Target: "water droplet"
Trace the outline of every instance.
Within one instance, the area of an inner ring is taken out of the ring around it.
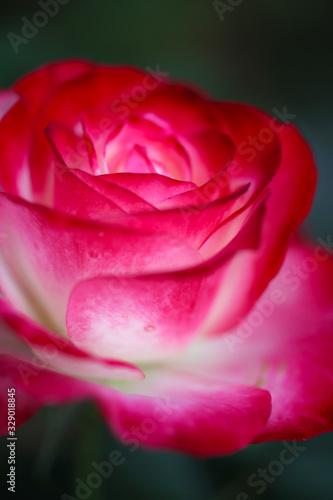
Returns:
[[[153,325],[148,325],[144,327],[144,330],[148,332],[150,332],[154,331],[156,327]]]
[[[89,257],[93,259],[97,259],[99,255],[99,254],[98,250],[97,250],[91,249],[93,250],[89,250],[88,253]]]

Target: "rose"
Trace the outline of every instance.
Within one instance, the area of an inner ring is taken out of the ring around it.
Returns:
[[[139,444],[178,449],[204,456],[231,452],[253,442],[271,439],[303,439],[332,429],[332,289],[333,263],[327,247],[317,249],[317,269],[301,279],[298,269],[315,251],[310,244],[290,239],[310,208],[315,184],[315,168],[310,150],[295,128],[246,105],[216,102],[184,86],[169,82],[159,69],[150,72],[72,61],[49,65],[23,78],[10,90],[1,92],[0,153],[0,214],[1,222],[0,267],[2,339],[2,396],[9,386],[15,388],[17,424],[21,423],[43,405],[93,397],[118,438],[134,450]],[[295,273],[301,284],[295,289]],[[7,433],[7,422],[3,421],[2,431]]]

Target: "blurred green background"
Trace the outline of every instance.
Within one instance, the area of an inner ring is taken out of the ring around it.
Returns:
[[[333,185],[332,146],[333,75],[332,52],[333,46],[332,27],[333,3],[326,0],[306,2],[302,0],[258,1],[254,0],[230,1],[230,5],[239,4],[226,11],[222,22],[211,0],[150,0],[134,1],[70,0],[59,8],[59,12],[26,43],[19,44],[16,54],[8,38],[10,32],[21,36],[24,16],[30,20],[41,8],[36,0],[14,0],[2,4],[0,25],[1,87],[9,86],[26,72],[46,62],[72,57],[88,58],[95,61],[153,67],[157,65],[176,79],[187,80],[199,85],[218,98],[252,103],[270,112],[275,108],[282,110],[285,105],[289,113],[296,115],[295,121],[310,142],[316,157],[320,176],[316,198],[308,223],[313,236],[326,238],[332,231],[333,198],[330,191]],[[121,449],[126,461],[90,495],[91,500],[109,499],[242,500],[258,498],[266,499],[333,500],[333,433],[320,436],[305,443],[306,450],[259,494],[247,483],[249,476],[279,458],[283,443],[269,443],[253,446],[233,456],[208,460],[200,460],[176,453],[147,452],[139,450],[131,454],[110,436],[93,405],[87,403],[61,408],[46,408],[18,431],[17,498],[58,500],[65,492],[75,497],[75,477],[85,479],[92,470],[91,462],[105,460],[112,449]],[[1,474],[1,498],[6,498],[5,475],[7,471],[5,439],[0,439]]]

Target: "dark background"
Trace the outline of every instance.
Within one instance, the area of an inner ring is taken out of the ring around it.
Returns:
[[[270,1],[244,0],[224,14],[224,21],[220,19],[211,0],[129,0],[125,1],[69,0],[67,4],[59,6],[59,12],[25,44],[20,44],[16,54],[7,36],[9,32],[22,36],[23,16],[31,20],[40,7],[37,0],[14,0],[2,6],[0,25],[1,87],[9,86],[26,72],[46,62],[72,57],[81,57],[103,62],[154,67],[158,65],[173,78],[190,81],[202,87],[217,98],[247,102],[267,110],[287,108],[313,148],[319,169],[319,182],[315,202],[307,224],[313,236],[326,238],[332,232],[333,140],[333,100],[332,27],[333,3],[328,0],[288,0]],[[112,449],[122,450],[126,461],[90,495],[91,500],[111,499],[242,500],[241,492],[247,492],[251,499],[333,500],[333,434],[325,434],[304,443],[305,449],[260,495],[246,483],[249,476],[278,458],[284,445],[280,442],[256,445],[229,457],[201,460],[174,453],[137,451],[131,454],[110,436],[93,405],[87,403],[59,408],[46,408],[18,431],[17,498],[58,500],[65,491],[75,497],[75,477],[85,479],[92,470],[91,462],[106,460]],[[0,438],[1,498],[11,497],[6,488],[7,458],[5,438]]]

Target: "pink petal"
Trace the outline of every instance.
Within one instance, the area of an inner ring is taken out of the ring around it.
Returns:
[[[145,148],[140,145],[135,145],[129,153],[126,158],[124,165],[124,172],[130,172],[140,174],[150,174],[148,173],[155,174],[154,168],[148,157],[146,153]]]
[[[230,138],[217,130],[209,130],[195,134],[186,139],[185,145],[191,160],[192,168],[192,180],[198,185],[204,184],[225,170],[231,162],[235,153],[235,146]]]
[[[239,250],[257,245],[258,229],[263,207],[259,206],[233,240],[211,260],[199,266],[186,270],[148,275],[139,277],[103,277],[81,282],[74,288],[69,301],[67,313],[67,331],[73,342],[81,348],[97,355],[110,355],[126,360],[147,361],[167,358],[184,349],[197,333],[205,331],[214,316],[215,299],[230,261]],[[218,311],[221,315],[221,303]]]
[[[17,94],[13,91],[9,89],[7,90],[0,90],[0,121],[6,113],[11,109],[16,102],[17,102],[18,98]]]
[[[141,370],[133,365],[116,360],[91,357],[74,346],[68,338],[58,336],[36,324],[28,318],[18,313],[7,303],[0,299],[0,321],[7,334],[2,337],[0,350],[17,358],[18,370],[25,385],[29,383],[30,378],[42,372],[46,369],[64,373],[74,376],[101,380],[120,379],[143,379],[144,375]],[[23,368],[20,373],[19,365],[21,360],[32,363],[34,374],[30,372],[24,373]]]
[[[266,428],[255,441],[278,440],[298,440],[307,439],[324,432],[333,431],[333,368],[332,364],[333,346],[333,261],[332,256],[333,250],[326,247],[294,242],[290,248],[282,268],[255,306],[239,325],[223,336],[198,343],[176,363],[175,370],[180,369],[185,373],[211,377],[218,383],[243,384],[259,387],[270,392],[272,399],[272,412]]]
[[[4,293],[19,310],[39,321],[52,326],[56,330],[63,329],[66,306],[71,289],[82,280],[105,275],[126,275],[180,269],[202,262],[199,254],[185,243],[166,235],[160,235],[72,218],[49,209],[27,203],[14,197],[1,193],[0,198],[0,216],[2,232],[7,236],[0,240],[3,259],[0,275],[1,287]]]
[[[2,153],[0,159],[0,183],[4,190],[13,194],[18,194],[26,199],[32,200],[34,196],[29,165],[29,155],[34,127],[38,110],[43,102],[47,99],[57,86],[70,78],[75,78],[92,68],[92,64],[74,61],[72,62],[48,65],[27,75],[16,83],[14,87],[15,93],[22,98],[9,110],[0,123],[0,148]],[[38,163],[40,169],[47,171],[47,164]],[[37,176],[43,178],[42,172],[38,171]]]
[[[36,199],[42,201],[48,198],[50,167],[53,158],[50,146],[43,133],[47,125],[52,121],[58,121],[72,128],[80,124],[80,116],[82,111],[92,108],[109,105],[120,94],[131,90],[133,86],[141,84],[145,75],[142,71],[127,68],[117,67],[95,66],[93,71],[89,72],[65,82],[55,88],[52,94],[44,104],[31,131],[31,148],[29,159],[32,180]]]
[[[218,122],[214,111],[207,106],[206,100],[199,94],[184,86],[177,84],[162,85],[156,85],[156,90],[152,91],[142,103],[138,103],[135,113],[155,122],[156,124],[168,127],[169,131],[177,136],[189,137],[207,130],[215,130]]]
[[[126,159],[134,147],[139,147],[144,151],[147,158],[146,169],[148,165],[148,170],[180,180],[190,181],[192,175],[190,162],[186,151],[174,135],[166,128],[158,126],[149,120],[131,114],[128,119],[124,121],[111,132],[105,143],[103,159],[105,173],[128,172],[134,171],[131,166],[127,163]]]
[[[154,395],[128,395],[117,393],[108,401],[102,401],[102,407],[111,427],[123,444],[131,445],[131,449],[135,449],[139,444],[149,448],[155,447],[186,452],[202,457],[232,453],[249,444],[264,428],[271,411],[271,402],[269,393],[265,390],[243,386],[213,387],[208,379],[187,381],[180,375],[173,379],[174,385],[165,387]]]
[[[52,165],[54,173],[54,180],[53,195],[51,205],[54,209],[64,212],[69,215],[75,216],[84,219],[106,221],[113,216],[118,216],[125,213],[121,208],[112,201],[90,187],[83,181],[79,179],[75,172],[68,168],[63,159],[62,155],[57,151],[53,142],[53,138],[49,137],[51,145],[55,150],[55,158]]]
[[[15,428],[17,428],[24,423],[38,411],[43,404],[35,397],[30,395],[25,389],[20,387],[16,382],[17,372],[17,360],[8,356],[0,355],[0,403],[2,410],[0,420],[0,435],[4,435],[8,434],[8,414],[7,410],[8,406],[8,390],[15,389],[10,394],[15,394]]]
[[[185,241],[197,249],[201,248],[202,244],[215,232],[220,229],[218,236],[215,240],[209,256],[205,248],[205,252],[200,253],[205,259],[210,256],[215,254],[232,239],[241,227],[246,215],[247,204],[239,209],[240,199],[244,199],[248,190],[249,186],[246,186],[229,196],[224,197],[212,203],[199,205],[195,207],[188,207],[152,212],[121,216],[114,216],[110,219],[113,223],[122,227],[133,227],[144,230],[148,227],[151,232],[158,234],[169,234]]]
[[[93,189],[98,193],[110,200],[127,213],[150,212],[156,212],[157,209],[136,194],[112,182],[112,177],[106,176],[94,176],[80,170],[74,170],[74,174],[88,186]]]
[[[0,185],[6,192],[18,195],[28,200],[32,200],[32,192],[28,158],[30,143],[30,137],[31,129],[34,120],[32,115],[28,113],[27,109],[19,100],[4,116],[0,122],[0,148],[1,152],[0,159]]]
[[[57,161],[55,165],[54,197],[52,207],[57,210],[82,219],[94,220],[102,222],[107,222],[113,217],[117,217],[126,213],[110,199],[104,196],[90,187],[83,181],[81,181],[75,173],[68,169],[61,161]]]
[[[27,106],[35,113],[39,110],[42,104],[51,96],[57,87],[68,81],[79,78],[92,72],[94,68],[93,64],[87,61],[73,60],[68,61],[53,63],[45,65],[23,77],[15,83],[14,88]]]
[[[89,148],[93,147],[85,138],[77,136],[70,128],[56,121],[52,121],[45,129],[45,134],[56,154],[61,157],[66,166],[71,169],[80,169],[88,173],[94,173],[91,167],[89,155]]]
[[[105,180],[124,188],[136,194],[143,199],[154,206],[160,203],[167,198],[196,188],[196,185],[190,182],[179,181],[159,174],[145,174],[123,173],[119,173],[100,176],[104,180]]]
[[[281,145],[277,132],[269,127],[269,122],[263,114],[259,113],[256,109],[246,105],[221,102],[214,102],[212,106],[219,121],[219,127],[221,132],[229,136],[235,145],[236,150],[233,161],[229,168],[231,171],[228,180],[229,189],[233,190],[247,182],[251,182],[254,195],[265,187],[275,174],[279,167],[281,159]],[[258,146],[251,146],[253,139]],[[265,143],[260,142],[264,137]]]
[[[228,329],[233,326],[232,318],[244,316],[252,306],[278,271],[282,263],[290,238],[307,214],[311,205],[316,182],[316,171],[311,151],[300,135],[293,126],[289,125],[283,127],[278,135],[281,143],[282,153],[281,165],[269,185],[272,193],[267,203],[267,211],[263,223],[261,243],[259,251],[254,254],[240,257],[237,263],[238,272],[233,274],[232,279],[235,285],[228,295],[230,318],[226,315],[216,329],[217,333]],[[245,281],[243,272],[248,273]]]
[[[271,402],[269,393],[262,389],[236,385],[218,387],[208,379],[203,378],[191,379],[184,377],[180,374],[175,378],[173,373],[166,370],[158,379],[140,382],[146,394],[138,395],[122,393],[108,387],[55,373],[46,370],[32,378],[25,387],[16,370],[14,381],[16,387],[23,392],[25,397],[40,404],[59,404],[86,399],[94,399],[97,403],[110,426],[124,445],[130,445],[133,452],[140,445],[151,448],[155,447],[187,452],[202,457],[234,452],[250,443],[264,429],[271,410]],[[28,408],[30,413],[35,410],[30,404]],[[162,384],[160,388],[156,389],[156,381]],[[26,364],[26,371],[31,370],[31,365]]]
[[[278,287],[284,291],[286,298],[285,302],[271,319],[271,335],[279,335],[278,339],[272,339],[271,348],[276,344],[276,349],[266,353],[272,370],[264,378],[264,386],[271,392],[273,400],[273,411],[267,427],[258,441],[282,439],[292,440],[308,439],[320,433],[333,430],[333,368],[332,364],[333,348],[333,266],[332,251],[329,247],[295,244],[288,255],[282,270],[269,288]],[[302,278],[295,275],[300,269]],[[276,370],[280,370],[279,376],[276,375]]]

